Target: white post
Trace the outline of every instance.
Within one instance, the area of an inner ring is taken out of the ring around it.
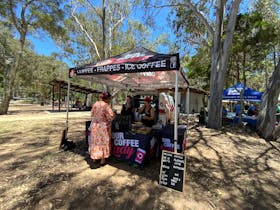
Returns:
[[[186,110],[189,117],[190,109],[190,89],[188,85],[187,91],[187,95],[186,99],[187,101],[186,106]]]
[[[186,136],[188,136],[189,122],[189,113],[190,109],[189,111],[190,103],[190,89],[188,84],[187,93],[187,98],[186,96],[187,100],[187,125]]]
[[[68,126],[69,122],[68,124],[69,114],[69,104],[70,90],[70,76],[68,79],[68,83],[67,96],[67,100],[66,115],[66,140],[68,137]]]
[[[175,87],[175,100],[174,115],[175,115],[174,118],[174,152],[177,153],[177,148],[178,132],[178,128],[177,130],[178,126],[178,80],[179,70],[176,70],[176,74]]]

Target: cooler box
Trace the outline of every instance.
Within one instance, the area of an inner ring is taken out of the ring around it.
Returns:
[[[161,139],[160,150],[165,150],[174,152],[174,125],[168,125],[164,127],[163,128],[161,131]],[[186,136],[187,126],[185,125],[178,125],[178,133],[177,148],[177,152],[182,153],[180,152],[184,151],[186,144]]]

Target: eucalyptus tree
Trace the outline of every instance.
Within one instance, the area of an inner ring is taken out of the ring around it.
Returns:
[[[257,0],[254,5],[256,11],[258,11],[264,17],[264,21],[272,23],[275,27],[275,30],[278,31],[280,30],[280,23],[279,16],[280,4],[278,0]],[[276,69],[277,61],[280,54],[280,35],[278,32],[278,42],[275,42],[274,44],[273,61],[274,65],[274,69]]]
[[[255,10],[249,13],[243,14],[239,14],[237,20],[237,25],[235,30],[234,37],[233,45],[231,51],[231,61],[235,63],[235,66],[234,66],[228,70],[236,72],[235,77],[238,81],[242,81],[246,87],[247,81],[247,76],[251,74],[252,75],[262,74],[262,69],[268,70],[264,66],[268,61],[268,56],[274,51],[274,47],[278,42],[277,37],[279,36],[274,23],[269,21],[265,19],[263,14],[259,13],[257,7]],[[258,89],[262,88],[266,88],[266,83],[254,84],[251,82],[250,86]],[[268,81],[267,75],[265,81]]]
[[[218,129],[220,129],[222,124],[222,93],[224,86],[229,57],[229,52],[232,42],[233,34],[235,27],[236,19],[241,0],[234,0],[226,1],[222,0],[210,1],[205,0],[201,1],[182,0],[182,1],[175,0],[165,6],[173,7],[177,16],[173,23],[179,23],[175,26],[177,30],[183,30],[182,36],[184,36],[194,42],[204,43],[210,47],[211,51],[211,66],[210,70],[211,74],[210,79],[210,93],[209,104],[208,127]],[[188,17],[192,21],[188,25]],[[192,31],[189,26],[197,30]]]
[[[187,66],[188,71],[187,72],[188,78],[190,82],[191,85],[197,88],[205,90],[209,90],[210,84],[209,80],[210,78],[210,71],[211,63],[210,56],[210,52],[209,48],[205,46],[200,46],[202,47],[198,48],[196,54],[187,60],[186,65],[184,62],[181,64]]]
[[[279,58],[277,67],[276,68],[270,78],[269,82],[268,87],[263,95],[261,106],[258,116],[257,123],[257,130],[260,136],[267,140],[274,140],[280,137],[280,126],[276,126],[276,107],[280,93],[280,58]]]
[[[64,9],[60,7],[64,1],[60,0],[45,1],[37,0],[5,0],[0,2],[0,14],[1,20],[4,24],[5,27],[11,28],[14,35],[14,38],[19,40],[19,50],[16,55],[13,59],[14,60],[10,67],[11,68],[5,68],[6,74],[11,75],[6,79],[6,83],[4,86],[4,93],[3,100],[0,107],[0,114],[5,114],[7,113],[17,74],[19,70],[21,61],[24,55],[23,51],[26,44],[27,39],[27,35],[40,31],[44,31],[51,35],[51,36],[55,37],[64,32],[62,25],[62,21],[64,18]]]
[[[16,55],[19,49],[19,44],[17,40],[14,40],[12,34],[4,28],[4,26],[2,22],[0,22],[0,95],[2,101],[4,93],[4,88],[7,84],[6,80],[9,80],[10,76],[10,71],[9,71]]]
[[[57,60],[54,56],[50,56],[38,55],[33,52],[29,50],[29,51],[25,52],[29,59],[22,59],[21,66],[17,75],[16,86],[19,86],[21,90],[21,95],[28,96],[36,96],[41,99],[48,98],[50,95],[51,85],[50,87],[50,82],[54,79],[58,78],[63,79],[67,79],[68,74],[67,73],[69,68],[66,64],[62,62]]]
[[[275,117],[276,107],[277,103],[280,92],[280,55],[279,51],[280,39],[279,31],[280,29],[279,2],[272,0],[265,0],[261,1],[257,1],[255,6],[258,11],[262,13],[266,21],[270,22],[275,26],[274,30],[278,32],[276,37],[276,41],[272,42],[273,48],[273,56],[272,56],[275,69],[272,73],[270,78],[265,92],[263,96],[260,111],[258,115],[257,126],[257,130],[260,136],[268,140],[274,140],[280,137],[280,126],[276,126],[276,115]]]
[[[104,0],[97,2],[86,0],[73,0],[71,3],[71,17],[65,20],[68,32],[68,37],[64,41],[60,43],[65,51],[67,56],[74,60],[76,64],[101,60],[126,51],[138,45],[149,46],[150,49],[154,49],[159,45],[170,45],[165,34],[161,34],[152,40],[151,39],[152,34],[151,34],[149,26],[144,24],[142,18],[133,16],[137,11],[141,10],[139,0],[119,0],[115,1],[109,0]]]
[[[264,81],[263,77],[258,83],[253,83],[253,81],[256,81],[256,75],[261,74],[263,70],[264,65],[267,61],[267,56],[272,52],[276,39],[278,32],[276,31],[273,23],[265,20],[264,15],[262,14],[255,8],[254,10],[248,13],[243,14],[239,14],[237,18],[237,22],[234,35],[232,49],[231,47],[230,53],[231,57],[230,62],[235,64],[229,66],[228,73],[234,75],[235,80],[242,82],[244,86],[248,86],[248,83],[250,83],[250,87],[260,90],[266,88],[267,84],[267,74],[265,74],[266,79]],[[244,104],[244,89],[242,89],[240,94],[241,110],[243,110]],[[242,118],[240,113],[239,123],[242,124]],[[264,70],[267,72],[267,69]]]
[[[111,55],[112,47],[112,40],[114,31],[117,31],[123,24],[123,22],[128,15],[130,6],[128,0],[120,0],[114,1],[102,0],[101,5],[99,5],[95,2],[88,0],[78,0],[72,1],[71,8],[71,15],[76,25],[74,28],[79,29],[78,31],[82,32],[82,35],[86,36],[87,40],[92,46],[94,53],[98,60],[104,59]]]
[[[114,54],[122,53],[126,50],[130,49],[136,45],[142,43],[147,43],[150,33],[144,25],[139,21],[130,19],[129,17],[135,6],[134,1],[124,0],[110,1],[112,0],[103,0],[98,3],[90,0],[73,0],[71,3],[71,16],[65,21],[68,32],[68,37],[64,41],[60,43],[66,53],[66,55],[74,59],[76,64],[101,60],[110,57]]]

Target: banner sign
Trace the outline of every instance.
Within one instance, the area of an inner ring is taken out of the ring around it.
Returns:
[[[237,84],[224,90],[223,92],[222,99],[225,100],[235,100],[239,101],[240,99],[241,92],[244,88],[244,95],[243,94],[244,100],[251,101],[256,101],[260,102],[262,99],[262,93],[248,87],[243,88],[245,87],[242,85],[244,84],[238,83]]]
[[[150,149],[150,143],[153,137],[153,135],[147,135],[129,132],[112,132],[112,155],[117,158],[123,160],[140,165],[144,165],[147,160],[149,155]]]
[[[167,125],[161,130],[160,137],[161,139],[160,150],[165,150],[174,152],[174,125]],[[178,125],[178,129],[177,131],[178,135],[177,144],[177,150],[178,152],[182,152],[184,150],[186,143],[186,133],[187,127],[184,125]]]
[[[141,47],[139,47],[132,50],[122,54],[105,60],[80,67],[72,68],[70,70],[70,77],[73,77],[77,75],[106,74],[131,73],[143,72],[158,71],[168,71],[179,70],[180,66],[179,58],[179,54],[160,54],[153,52]]]
[[[166,187],[182,192],[183,192],[184,182],[185,178],[185,174],[186,160],[185,155],[178,153],[171,152],[167,151],[163,151],[162,154],[161,164],[160,173],[159,184]]]

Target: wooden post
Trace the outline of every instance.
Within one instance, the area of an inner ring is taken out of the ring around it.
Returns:
[[[58,101],[59,111],[61,111],[61,84],[59,81],[59,90]]]
[[[54,85],[52,85],[52,110],[54,110]]]

